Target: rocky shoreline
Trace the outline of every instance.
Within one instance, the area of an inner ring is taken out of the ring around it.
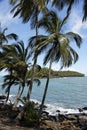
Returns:
[[[19,110],[20,108],[16,111],[11,110],[11,106],[8,104],[4,104],[2,101],[0,104],[0,130],[12,130],[10,129],[19,130],[87,130],[87,107],[82,108],[78,108],[79,113],[61,114],[61,111],[59,110],[55,111],[58,113],[55,115],[50,115],[50,113],[46,111],[46,107],[48,106],[44,106],[41,119],[44,121],[40,124],[39,128],[35,126],[31,128],[25,124],[26,123],[20,122],[18,123],[15,119],[16,116],[18,111],[21,111]],[[38,109],[39,104],[37,102],[36,104],[36,108],[38,111],[39,107]],[[1,100],[5,98],[5,97],[1,98],[0,96]]]
[[[80,114],[68,114],[66,115],[58,114],[58,116],[52,116],[50,115],[49,117],[48,113],[43,112],[45,113],[42,115],[42,119],[43,117],[46,121],[47,119],[49,123],[50,121],[50,125],[52,120],[54,123],[55,121],[55,126],[53,126],[51,125],[50,126],[52,130],[54,130],[55,127],[56,125],[56,128],[58,124],[59,129],[58,130],[87,130],[87,114],[83,113],[85,114],[78,113]],[[58,129],[55,129],[56,130]]]
[[[15,122],[15,116],[16,112],[15,111],[11,111],[10,108],[10,106],[8,105],[0,105],[0,130],[8,130],[12,129],[17,130],[87,130],[87,115],[86,113],[72,114],[59,114],[61,112],[57,111],[58,112],[58,115],[54,116],[56,115],[49,115],[49,113],[45,111],[42,112],[42,117],[43,123],[40,124],[39,128],[38,128],[34,126],[33,128],[30,128],[24,124],[20,122],[20,123]],[[86,106],[85,109],[86,111]]]

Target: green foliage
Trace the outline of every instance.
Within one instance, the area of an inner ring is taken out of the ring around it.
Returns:
[[[51,74],[50,77],[81,77],[85,75],[83,74],[78,72],[72,71],[57,71],[51,70]],[[38,73],[36,70],[35,75],[35,77],[44,78],[48,76],[48,73],[49,69],[47,68],[42,68]]]
[[[38,117],[38,113],[35,109],[35,103],[34,102],[30,102],[25,110],[24,119],[23,119],[25,123],[29,126],[33,126],[37,123]]]

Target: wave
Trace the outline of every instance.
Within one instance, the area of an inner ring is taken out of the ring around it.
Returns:
[[[58,106],[60,105],[56,103],[52,104],[49,104],[47,103],[45,104],[46,108],[45,106],[44,111],[48,112],[50,114],[48,115],[53,115],[54,116],[60,114],[64,114],[62,115],[69,114],[75,114],[86,113],[87,115],[87,110],[82,110],[81,108],[82,111],[79,110],[79,108],[74,109],[72,108],[66,108],[63,106],[64,107]],[[13,104],[16,99],[16,96],[14,95],[10,95],[9,98],[8,104],[10,100]],[[41,103],[41,102],[35,99],[32,99],[30,100],[38,104],[39,106]],[[19,102],[17,106],[21,106],[19,105],[23,106],[22,102]]]
[[[76,112],[76,114],[80,113],[79,109],[66,108],[58,106],[57,104],[52,104],[54,105],[50,104],[46,104],[47,107],[46,110],[49,114],[49,115],[53,115],[64,114],[75,114]]]

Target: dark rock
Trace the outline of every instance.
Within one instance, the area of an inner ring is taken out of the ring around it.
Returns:
[[[73,114],[69,114],[71,115],[67,115],[67,119],[70,120],[77,120],[77,117]]]
[[[44,111],[42,111],[42,116],[48,116],[50,114],[48,112]]]
[[[1,109],[5,110],[9,110],[12,109],[12,106],[7,104],[3,104],[1,107]]]
[[[79,112],[83,112],[83,109],[79,108],[78,107]]]
[[[55,111],[59,113],[60,113],[60,110]]]
[[[59,114],[58,117],[59,121],[61,122],[68,119],[66,115]]]
[[[5,99],[6,99],[6,96],[4,95],[0,95],[0,100]]]
[[[48,128],[45,130],[54,130],[52,128]]]
[[[81,130],[87,130],[87,126],[83,126],[85,127]]]
[[[81,109],[86,110],[87,110],[87,107],[85,107]]]
[[[53,121],[57,121],[57,117],[55,115],[53,116],[54,115],[50,115],[48,116],[49,120]]]

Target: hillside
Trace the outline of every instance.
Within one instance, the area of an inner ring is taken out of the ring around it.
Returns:
[[[84,74],[74,71],[57,71],[51,70],[51,76],[50,74],[51,79],[53,77],[81,77],[86,76]],[[35,73],[35,77],[39,77],[42,78],[47,77],[48,73],[48,68],[43,68],[39,71],[36,71]]]

